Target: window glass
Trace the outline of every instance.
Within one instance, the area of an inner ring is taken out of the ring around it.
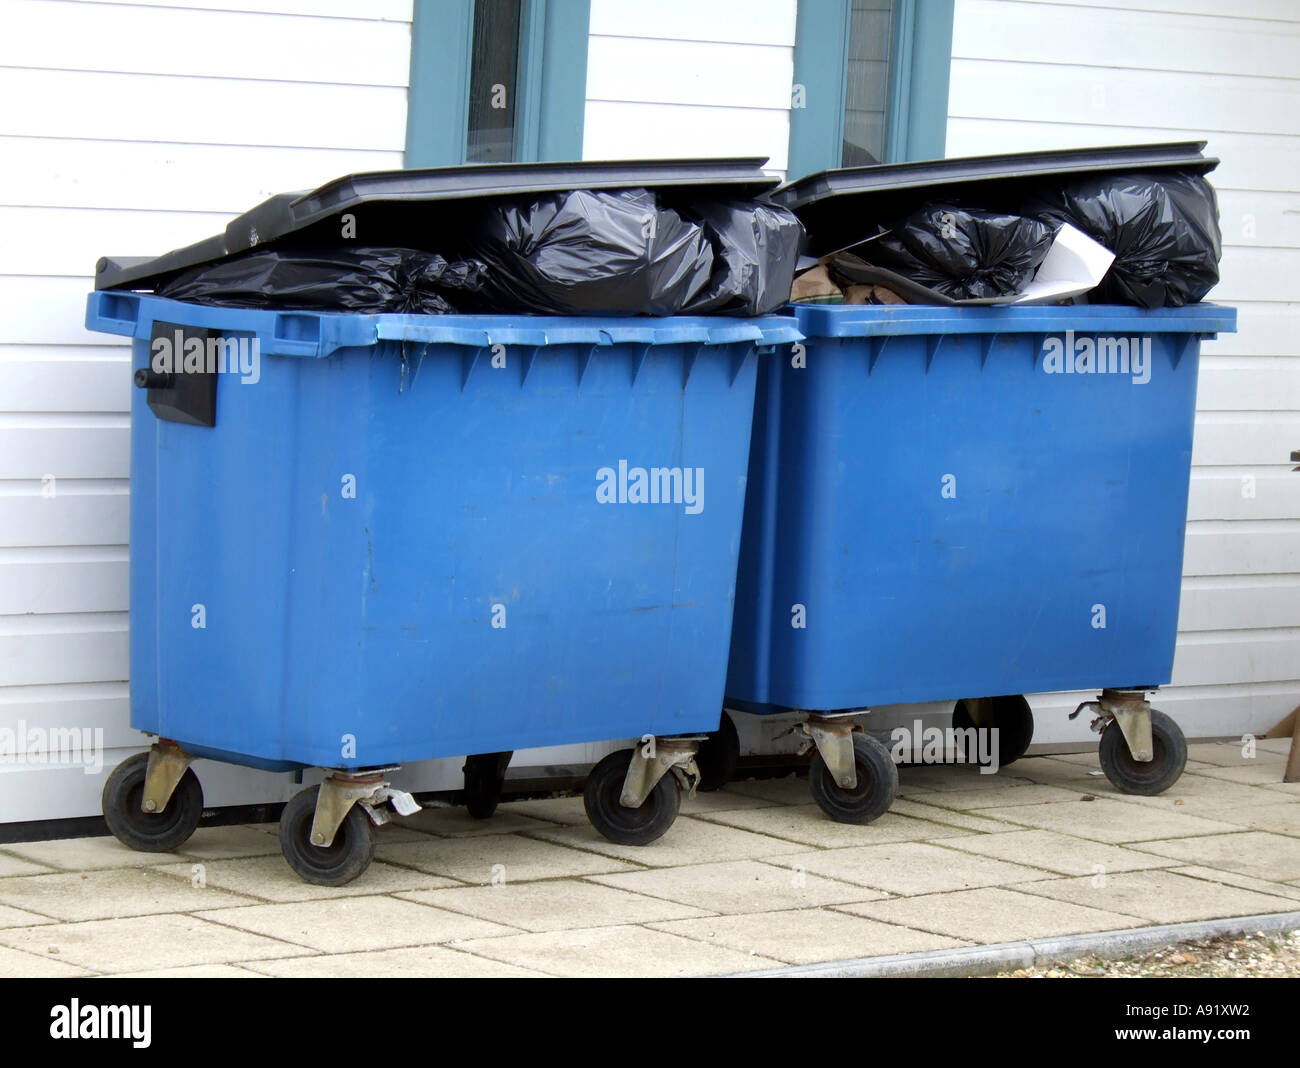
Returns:
[[[497,162],[514,160],[516,155],[517,88],[521,0],[476,0],[474,7],[474,23],[472,49],[466,158],[471,162]]]
[[[842,166],[859,166],[882,162],[885,156],[889,89],[889,65],[892,38],[893,0],[852,0],[846,83]]]

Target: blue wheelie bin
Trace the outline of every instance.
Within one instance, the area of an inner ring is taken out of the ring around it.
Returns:
[[[1024,753],[1033,731],[1025,693],[1097,688],[1102,767],[1120,790],[1159,793],[1181,774],[1187,747],[1175,722],[1147,705],[1146,692],[1170,681],[1176,636],[1200,341],[1236,327],[1234,309],[1200,304],[1151,310],[1120,306],[980,307],[805,305],[795,309],[804,339],[760,369],[726,705],[751,713],[814,712],[806,731],[830,729],[827,713],[877,705],[954,700],[954,727],[998,727],[1002,765]],[[819,742],[810,785],[827,813],[848,820],[879,812],[893,766],[882,747],[859,755],[858,785],[846,789],[826,767]]]
[[[307,880],[338,884],[363,872],[375,849],[373,814],[411,801],[387,784],[385,773],[404,761],[649,735],[659,742],[614,754],[594,771],[587,804],[598,829],[621,842],[649,842],[671,825],[679,803],[678,775],[652,769],[689,766],[696,736],[716,728],[726,668],[758,354],[798,337],[792,318],[574,318],[288,312],[203,306],[138,293],[101,291],[89,296],[87,326],[133,338],[131,565],[131,705],[133,726],[160,739],[151,752],[120,765],[105,791],[105,812],[115,833],[136,849],[173,850],[193,832],[202,808],[202,791],[189,763],[195,756],[271,770],[325,767],[331,776],[289,802],[280,826],[287,861]],[[159,377],[150,362],[161,344],[226,354],[226,368]],[[647,765],[640,807],[620,803],[636,762]]]

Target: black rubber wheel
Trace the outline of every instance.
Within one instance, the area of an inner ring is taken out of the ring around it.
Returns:
[[[374,825],[364,810],[355,804],[349,811],[329,847],[319,847],[312,844],[310,838],[319,790],[319,786],[300,791],[285,805],[279,825],[279,835],[283,854],[290,867],[306,882],[323,886],[341,886],[352,882],[368,868],[374,857],[377,836]]]
[[[733,779],[739,762],[740,752],[738,732],[730,715],[724,710],[721,715],[719,729],[709,734],[697,751],[696,762],[701,775],[697,790],[708,792],[719,790]]]
[[[506,768],[513,755],[512,751],[498,753],[476,754],[468,756],[463,767],[465,804],[470,815],[476,819],[487,819],[493,815],[500,801]]]
[[[873,737],[857,731],[853,736],[857,782],[857,786],[851,790],[844,789],[835,782],[820,752],[815,750],[809,772],[809,783],[812,796],[821,809],[837,823],[868,824],[886,812],[894,800],[898,784],[898,773],[889,751]]]
[[[147,813],[140,810],[148,762],[148,753],[140,753],[132,756],[118,765],[105,782],[101,798],[103,814],[110,830],[121,842],[134,850],[144,852],[169,852],[177,849],[191,837],[198,825],[203,809],[202,787],[191,768],[186,770],[164,810],[158,813]]]
[[[1150,762],[1138,762],[1133,756],[1116,722],[1112,720],[1103,731],[1099,747],[1100,765],[1108,780],[1121,792],[1147,796],[1159,795],[1174,784],[1182,774],[1187,760],[1187,745],[1182,731],[1169,716],[1153,708],[1151,715],[1153,758]]]
[[[998,728],[998,767],[1006,766],[1023,757],[1032,742],[1034,727],[1033,715],[1027,700],[1022,695],[1005,695],[992,698],[992,723],[983,725]],[[952,726],[956,729],[964,730],[977,726],[970,715],[965,701],[958,701],[953,709]]]
[[[621,805],[620,797],[634,750],[623,750],[606,756],[591,771],[584,790],[584,802],[589,821],[600,834],[612,842],[627,845],[645,845],[660,838],[676,819],[680,806],[680,787],[675,773],[670,771],[661,778],[639,809]]]

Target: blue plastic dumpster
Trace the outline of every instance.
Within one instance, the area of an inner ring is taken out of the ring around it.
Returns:
[[[755,713],[864,709],[874,705],[953,700],[955,726],[999,727],[1003,765],[1023,753],[1033,732],[1025,693],[1097,688],[1102,765],[1120,789],[1159,793],[1180,775],[1187,750],[1175,723],[1156,711],[1144,735],[1145,692],[1170,681],[1176,636],[1200,341],[1236,327],[1234,309],[1202,304],[1149,311],[1119,306],[977,307],[804,305],[795,310],[805,341],[782,351],[760,369],[727,692],[727,707]]]
[[[654,735],[677,772],[689,766],[695,745],[678,739],[716,729],[726,667],[758,354],[799,337],[790,317],[614,319],[281,312],[208,307],[106,290],[88,298],[87,328],[132,337],[136,385],[132,414],[131,701],[133,727],[165,740],[104,793],[110,827],[137,849],[173,849],[193,832],[203,800],[188,759],[203,757],[266,769],[333,768],[324,787],[302,792],[286,809],[280,833],[290,865],[313,882],[342,882],[362,872],[374,850],[374,824],[361,810],[394,798],[381,771],[418,759],[634,736]],[[659,773],[638,808],[618,804],[639,749],[615,754],[597,780],[596,826],[617,840],[644,841],[663,833],[678,809],[678,775]],[[225,362],[159,368],[154,359],[167,350]]]

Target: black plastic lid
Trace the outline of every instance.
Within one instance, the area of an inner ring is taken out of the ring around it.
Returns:
[[[96,289],[146,288],[183,269],[207,263],[292,235],[305,237],[309,228],[334,228],[342,214],[369,208],[382,234],[358,232],[357,243],[405,243],[392,239],[399,234],[453,226],[452,217],[437,205],[469,199],[579,189],[611,189],[643,187],[659,191],[682,187],[752,198],[777,187],[779,179],[762,173],[766,157],[708,159],[476,164],[441,168],[360,173],[335,179],[314,190],[275,195],[230,222],[222,233],[157,257],[103,257],[96,267]]]

